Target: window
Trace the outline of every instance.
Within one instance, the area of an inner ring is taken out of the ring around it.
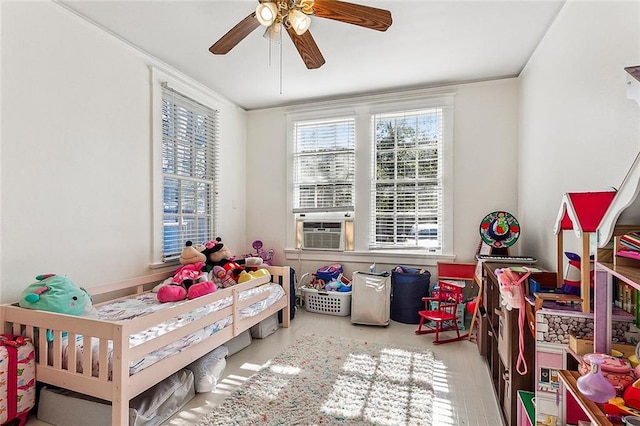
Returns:
[[[443,112],[442,108],[433,108],[424,110],[372,115],[372,135],[373,155],[372,168],[371,227],[370,244],[371,248],[421,247],[440,252],[442,245],[442,209],[443,191],[442,156]]]
[[[355,159],[355,118],[345,118],[319,121],[298,121],[293,123],[294,159],[294,171],[293,186],[294,190],[293,207],[293,212],[336,211],[354,211]]]
[[[216,228],[215,215],[217,208],[217,182],[216,171],[218,167],[217,151],[218,147],[218,112],[183,95],[164,84],[162,90],[162,143],[163,217],[162,256],[164,260],[179,256],[186,241],[203,242],[209,240]]]
[[[453,253],[453,156],[454,92],[426,90],[366,96],[328,102],[319,106],[295,108],[288,110],[287,133],[289,166],[287,203],[289,210],[286,244],[292,259],[302,254],[309,260],[326,260],[326,253],[299,248],[303,230],[299,227],[302,214],[306,220],[341,220],[348,216],[351,226],[349,235],[352,243],[342,256],[346,260],[361,261],[363,253],[381,263],[392,263],[404,256],[403,262],[427,262],[424,256],[440,259]]]

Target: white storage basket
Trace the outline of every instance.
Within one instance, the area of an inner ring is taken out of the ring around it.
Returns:
[[[351,309],[351,292],[340,292],[311,289],[303,287],[301,288],[303,296],[305,309],[310,312],[341,316],[346,316],[350,315]]]

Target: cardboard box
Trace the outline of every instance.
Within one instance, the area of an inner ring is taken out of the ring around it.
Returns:
[[[573,334],[570,334],[569,345],[570,349],[578,355],[584,355],[588,353],[592,353],[594,350],[594,344],[592,339],[580,339],[576,338]],[[631,345],[616,343],[612,343],[610,348],[621,352],[625,358],[627,358],[635,354],[635,345]]]

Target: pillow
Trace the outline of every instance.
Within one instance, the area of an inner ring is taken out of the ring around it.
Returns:
[[[225,346],[220,346],[200,358],[187,366],[185,368],[193,372],[194,378],[195,392],[198,393],[212,392],[217,387],[217,382],[222,375],[226,366],[226,357],[229,351]]]

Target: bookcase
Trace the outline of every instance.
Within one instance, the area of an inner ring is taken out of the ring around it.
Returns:
[[[504,267],[523,266],[515,263],[505,263],[483,262],[481,279],[483,283],[482,305],[486,314],[478,318],[478,330],[476,342],[480,353],[486,360],[496,397],[506,424],[512,426],[517,424],[518,405],[517,390],[533,391],[533,381],[535,342],[531,333],[527,327],[522,331],[524,338],[524,357],[528,370],[526,374],[520,375],[516,369],[518,354],[518,310],[508,310],[502,307],[500,300],[499,282],[495,274],[495,269]]]

